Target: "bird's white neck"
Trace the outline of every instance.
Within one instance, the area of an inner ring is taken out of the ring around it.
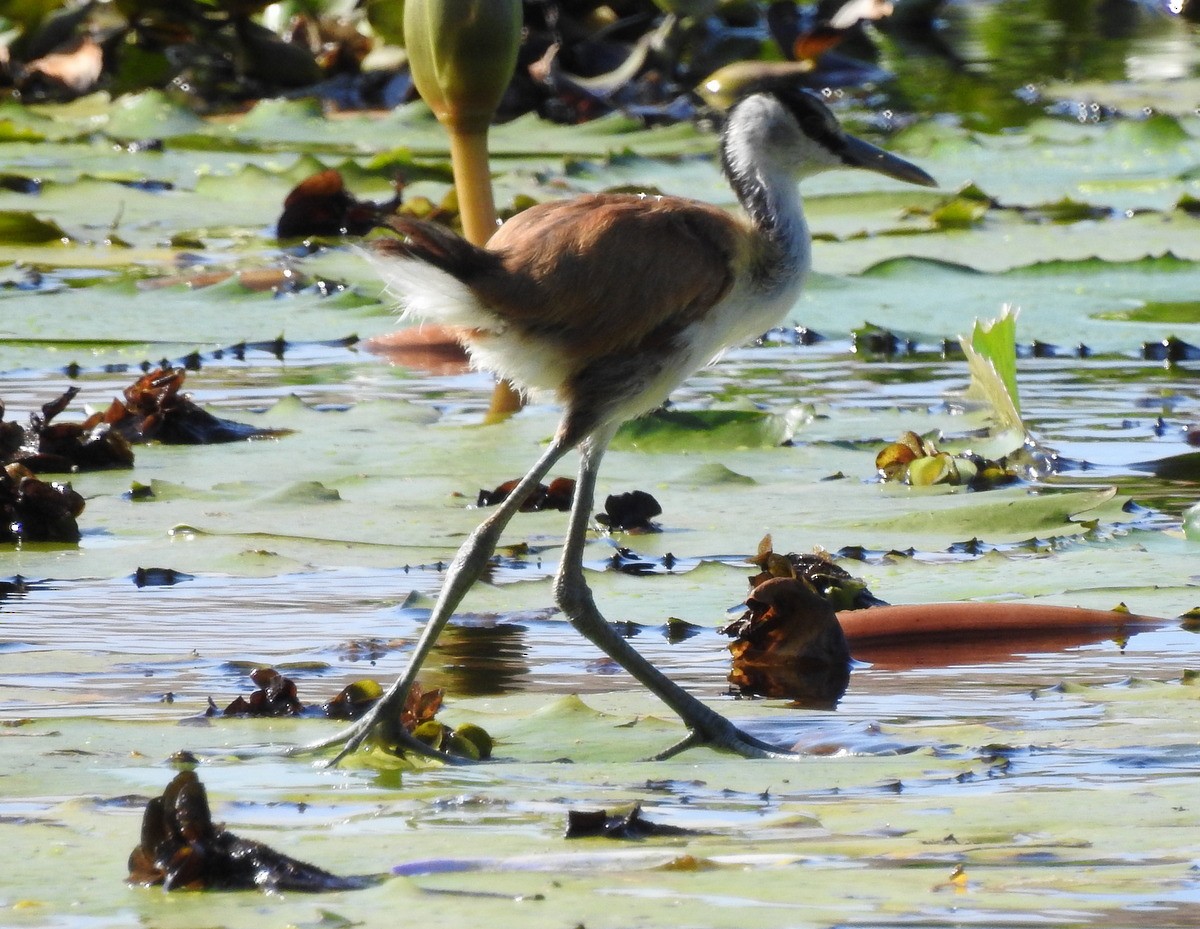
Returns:
[[[800,174],[794,161],[773,157],[779,148],[777,116],[769,107],[748,106],[749,101],[735,110],[723,138],[721,153],[723,170],[740,203],[756,229],[769,246],[763,257],[769,261],[762,271],[765,277],[779,279],[808,269],[810,255],[810,239],[798,186]]]

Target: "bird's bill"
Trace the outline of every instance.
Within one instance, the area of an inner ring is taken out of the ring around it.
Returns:
[[[843,160],[846,165],[865,169],[886,175],[901,181],[927,187],[937,187],[937,183],[929,174],[919,167],[874,145],[852,136],[846,136],[846,145],[842,153]]]

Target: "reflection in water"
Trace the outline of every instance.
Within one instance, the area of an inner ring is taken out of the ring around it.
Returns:
[[[1025,630],[1011,637],[1002,637],[993,633],[915,637],[911,639],[868,643],[854,648],[853,653],[856,659],[882,669],[901,670],[963,666],[1000,665],[1011,662],[1026,662],[1031,654],[1052,654],[1090,646],[1108,644],[1114,653],[1121,654],[1138,629],[1127,629],[1115,634],[1112,629],[1059,629]]]
[[[849,683],[851,667],[847,662],[798,661],[779,665],[755,665],[735,661],[728,680],[740,694],[790,700],[794,708],[818,710],[835,710]]]
[[[525,626],[492,620],[471,622],[460,616],[456,622],[448,625],[439,637],[438,644],[423,673],[422,678],[456,696],[494,696],[520,689],[520,682],[530,671]]]
[[[39,586],[36,582],[30,582],[19,575],[10,578],[0,580],[0,606],[4,606],[3,601],[10,599],[17,601],[23,600],[26,594]]]
[[[1036,88],[1053,81],[1119,81],[1135,78],[1143,62],[1150,59],[1179,78],[1195,71],[1195,51],[1179,21],[1135,0],[998,0],[994,3],[949,5],[944,11],[945,28],[929,32],[891,31],[885,65],[895,70],[894,93],[921,113],[957,113],[969,127],[992,131],[1020,125],[1045,115],[1045,100],[1017,93],[1022,88]]]

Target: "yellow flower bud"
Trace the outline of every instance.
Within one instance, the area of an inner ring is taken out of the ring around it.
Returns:
[[[419,92],[441,122],[452,131],[471,133],[485,132],[514,71],[522,27],[522,5],[520,0],[405,0],[404,17],[405,42],[413,78]]]

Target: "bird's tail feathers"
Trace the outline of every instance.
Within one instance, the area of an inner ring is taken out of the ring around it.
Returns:
[[[397,214],[388,218],[387,226],[399,234],[398,238],[389,237],[377,240],[374,244],[377,251],[386,256],[417,258],[436,267],[467,283],[474,277],[491,269],[497,261],[494,254],[472,244],[446,227],[439,224]]]
[[[385,237],[373,241],[367,254],[387,286],[387,290],[400,304],[404,315],[437,322],[445,325],[487,329],[489,316],[471,288],[471,284],[494,269],[499,261],[495,254],[473,245],[443,226],[402,216],[392,216],[387,225],[400,234],[401,238]]]

